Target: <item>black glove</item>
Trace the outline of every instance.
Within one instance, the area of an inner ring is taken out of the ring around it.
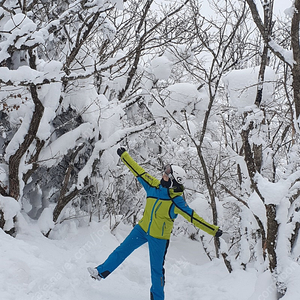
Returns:
[[[223,231],[219,228],[216,233],[215,236],[216,237],[220,237],[223,233]]]
[[[122,147],[117,149],[117,153],[121,158],[121,156],[126,150],[126,149]]]

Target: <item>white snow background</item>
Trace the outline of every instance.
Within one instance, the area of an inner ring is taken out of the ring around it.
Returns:
[[[108,221],[96,222],[79,226],[76,220],[65,221],[54,229],[48,239],[41,234],[52,227],[50,208],[44,212],[38,221],[33,221],[27,217],[25,213],[19,212],[20,207],[14,202],[4,208],[4,201],[1,197],[0,205],[7,215],[12,217],[18,212],[18,233],[15,239],[0,230],[0,271],[0,299],[9,300],[76,300],[93,299],[110,300],[114,299],[133,300],[149,299],[150,279],[150,270],[147,244],[143,246],[132,254],[117,270],[106,279],[100,282],[94,281],[90,278],[86,268],[96,266],[104,261],[107,257],[124,239],[131,230],[129,226],[121,223],[112,234],[109,229]],[[210,261],[204,251],[201,243],[191,240],[184,236],[172,236],[165,264],[166,273],[165,300],[197,300],[276,300],[276,289],[269,272],[261,272],[264,268],[263,263],[260,267],[256,265],[245,270],[239,265],[233,262],[234,271],[229,275],[222,258]],[[288,283],[288,291],[283,300],[300,300],[300,288],[299,284],[300,276],[299,265],[290,261],[283,263],[287,268],[281,272],[282,279]],[[258,178],[259,182],[268,202],[273,201],[277,203],[284,201],[285,193],[278,193],[274,199],[273,185]],[[240,102],[230,104],[240,108],[252,106],[255,98],[248,95],[245,103],[239,90],[229,89],[234,94],[241,95]],[[229,74],[224,79],[225,85],[230,86],[231,82],[242,83],[242,71]],[[173,88],[179,98],[174,100],[185,102],[186,86],[177,83]],[[288,178],[277,183],[276,191],[286,191],[289,184]],[[283,253],[282,257],[288,257],[284,254],[286,241],[282,240],[278,250]],[[252,198],[250,202],[253,212],[257,209],[256,199]],[[285,211],[279,212],[279,218],[284,218]],[[272,88],[269,89],[263,99],[272,93]],[[165,109],[172,109],[171,102]],[[72,140],[76,139],[76,135],[74,130]],[[107,142],[116,139],[113,135]],[[300,251],[298,245],[295,253]],[[238,88],[245,88],[242,84]],[[46,149],[43,155],[47,156]],[[197,211],[200,215],[204,212]],[[49,119],[51,115],[49,107]],[[244,222],[249,221],[245,217]],[[283,227],[282,230],[290,230]],[[251,96],[254,91],[250,90]],[[201,94],[199,100],[201,105]]]
[[[86,269],[89,265],[93,267],[103,262],[112,250],[119,245],[131,230],[130,226],[120,225],[111,235],[108,222],[92,223],[87,227],[78,227],[75,221],[64,222],[62,226],[53,232],[50,239],[45,238],[40,232],[39,224],[32,222],[24,227],[25,219],[22,218],[22,229],[14,239],[0,230],[1,245],[0,250],[1,259],[0,264],[0,299],[11,300],[19,299],[26,300],[32,300],[49,299],[54,300],[113,299],[134,300],[149,299],[150,277],[148,246],[144,245],[133,253],[117,270],[104,280],[98,282],[90,278]],[[190,299],[219,300],[246,300],[253,294],[257,273],[253,270],[248,271],[238,270],[229,275],[222,260],[216,259],[210,262],[203,249],[201,243],[189,239],[183,236],[172,237],[165,262],[166,276],[166,284],[165,288],[166,300]]]
[[[7,300],[80,300],[91,299],[110,300],[114,299],[131,300],[149,299],[150,279],[150,270],[147,244],[137,250],[112,274],[106,279],[100,282],[94,281],[90,278],[86,268],[96,266],[104,261],[107,257],[124,239],[132,228],[121,223],[113,233],[110,232],[108,221],[96,222],[79,222],[75,220],[66,221],[55,227],[48,239],[40,231],[46,232],[52,225],[50,208],[45,210],[38,221],[32,221],[21,211],[18,203],[13,201],[9,202],[1,196],[0,205],[4,212],[7,220],[18,214],[18,233],[15,239],[0,230],[0,300]],[[165,263],[166,275],[166,300],[276,300],[276,290],[269,272],[262,272],[265,266],[253,266],[243,270],[241,266],[232,262],[234,270],[229,274],[222,259],[209,260],[200,242],[193,241],[184,236],[172,236]],[[224,83],[228,89],[231,97],[230,105],[241,110],[254,104],[253,94],[251,77],[257,70],[249,69],[242,72],[230,72],[224,79]],[[33,72],[24,66],[19,68],[18,72],[2,68],[0,76],[2,80],[14,79],[15,81],[30,80],[36,83],[43,80],[43,72],[47,71],[48,77],[59,79],[58,65],[40,65],[40,70]],[[286,267],[281,273],[281,278],[288,283],[288,292],[281,300],[300,300],[300,266],[293,261],[279,262]],[[187,92],[199,107],[199,111],[205,110],[205,97],[195,91],[195,87],[175,83],[169,91],[165,109],[172,111],[172,99],[186,104]],[[273,201],[279,202],[286,200],[283,192],[288,189],[288,179],[280,181],[276,187],[260,178],[258,180],[269,204]],[[28,120],[31,116],[25,113],[31,110],[24,104],[12,117],[23,126],[11,142],[7,152],[12,154],[27,132]],[[152,66],[154,74],[159,79],[165,79],[169,77],[171,64],[166,58],[154,61]],[[54,116],[53,112],[57,107],[58,98],[51,102],[45,97],[46,111],[42,122],[44,126],[39,134],[46,134],[45,139],[49,133],[48,122]],[[72,133],[68,140],[73,143],[84,132],[92,133],[92,126],[87,123]],[[63,154],[64,149],[60,147],[58,152],[54,142],[40,154],[46,160],[50,153]],[[280,258],[287,259],[285,244],[287,240],[279,240],[278,254]],[[250,204],[252,211],[262,213],[260,205],[255,197],[251,197]],[[164,116],[165,111],[154,104],[151,109],[154,115]],[[272,84],[268,83],[262,100],[268,99],[272,91]],[[106,130],[107,144],[117,139],[117,135],[125,133],[121,131],[111,137]],[[89,171],[85,168],[79,176],[78,185]],[[285,218],[286,212],[283,208],[278,214],[279,221]],[[269,71],[268,78],[272,83],[275,74]],[[96,147],[95,154],[99,149],[106,148],[100,142]],[[290,228],[282,226],[281,230],[288,232]],[[294,252],[300,253],[299,242]],[[102,128],[109,129],[109,124],[103,124]],[[276,0],[275,4],[283,3],[287,1]],[[42,32],[35,38],[43,39]],[[59,83],[50,86],[59,89]],[[12,226],[8,221],[7,230]],[[230,86],[235,81],[235,89]],[[244,82],[246,76],[250,81]],[[244,223],[248,221],[245,215]],[[290,53],[282,53],[286,56]],[[196,211],[201,215],[202,211]]]
[[[132,254],[117,270],[106,279],[100,282],[94,281],[90,278],[86,268],[96,266],[104,261],[107,257],[124,239],[131,230],[129,226],[121,224],[112,234],[109,229],[108,221],[96,222],[79,226],[76,220],[65,221],[60,225],[55,227],[49,238],[44,237],[40,231],[46,232],[52,226],[50,208],[44,212],[38,221],[33,221],[27,217],[25,213],[19,212],[20,208],[15,201],[5,207],[8,202],[1,198],[0,205],[11,218],[18,212],[18,234],[15,239],[0,230],[0,271],[0,299],[9,300],[72,300],[96,299],[107,300],[117,299],[130,300],[149,299],[150,279],[150,273],[148,251],[146,244]],[[241,266],[233,262],[234,271],[229,275],[222,258],[210,261],[204,251],[201,243],[191,240],[184,236],[172,236],[170,245],[166,258],[165,266],[166,272],[166,284],[165,288],[166,300],[198,299],[209,300],[276,300],[276,291],[270,272],[262,272],[264,267],[253,266],[243,270]],[[283,300],[300,300],[300,289],[299,282],[300,276],[299,265],[291,261],[287,261],[282,264],[287,268],[281,272],[282,279],[288,283],[288,291]],[[285,193],[278,193],[274,197],[273,186],[259,177],[258,179],[268,203],[284,201]],[[172,87],[178,98],[174,100],[185,102],[186,85],[178,84]],[[223,79],[226,85],[230,87],[231,81],[241,83],[242,72],[233,72]],[[240,108],[252,106],[255,98],[248,95],[246,103],[241,96],[240,102],[230,103]],[[288,178],[277,183],[277,191],[284,191],[288,189],[289,183]],[[286,240],[281,240],[278,254],[285,259],[285,246]],[[255,197],[250,200],[253,212],[258,208]],[[279,219],[284,219],[285,211],[281,211],[278,215]],[[70,140],[74,140],[79,132],[74,131]],[[272,93],[272,88],[269,89],[263,99]],[[240,95],[239,91],[228,88],[231,92]],[[117,138],[112,135],[106,143]],[[166,109],[171,109],[172,100]],[[287,232],[291,229],[282,227]],[[244,89],[242,84],[237,88]],[[47,158],[47,150],[43,154]],[[298,245],[295,253],[300,250]],[[197,211],[200,215],[204,212]],[[97,147],[102,148],[101,143]],[[244,222],[249,221],[245,217]],[[250,90],[251,96],[254,91]],[[49,118],[51,118],[50,107]]]

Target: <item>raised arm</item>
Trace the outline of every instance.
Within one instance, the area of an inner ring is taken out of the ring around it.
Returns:
[[[134,160],[124,148],[119,148],[117,151],[118,155],[122,158],[121,159],[124,163],[143,186],[146,190],[150,187],[158,187],[160,182],[159,180],[149,174],[136,162]]]

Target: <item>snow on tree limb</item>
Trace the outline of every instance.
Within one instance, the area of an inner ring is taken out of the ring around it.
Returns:
[[[292,67],[289,51],[285,50],[281,47],[274,41],[272,41],[270,36],[266,34],[266,29],[265,25],[260,17],[256,2],[253,0],[246,0],[250,8],[253,19],[263,38],[265,43],[268,44],[272,52],[283,61],[287,63],[288,65]]]
[[[156,121],[151,121],[144,124],[132,127],[119,130],[118,130],[110,136],[110,137],[107,141],[103,141],[101,140],[96,143],[92,154],[88,161],[84,167],[79,173],[78,176],[77,187],[81,189],[83,187],[84,179],[91,174],[92,170],[92,166],[95,160],[99,158],[99,152],[106,150],[116,145],[120,142],[126,137],[130,135],[144,130],[154,125]]]
[[[76,144],[80,143],[80,137],[89,138],[93,138],[93,125],[89,123],[84,123],[73,130],[66,133],[61,136],[54,141],[41,151],[39,158],[40,163],[45,166],[50,167],[59,163],[62,158],[66,155],[69,150],[75,148]]]
[[[14,225],[13,224],[13,218],[20,212],[21,208],[21,207],[20,203],[15,200],[14,198],[10,197],[5,197],[1,195],[0,196],[0,213],[2,210],[4,220],[5,222],[3,229],[6,231],[8,231],[12,229]]]

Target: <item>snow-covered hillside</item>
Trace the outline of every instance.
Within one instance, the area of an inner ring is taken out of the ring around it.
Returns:
[[[0,231],[1,244],[0,249],[1,260],[0,265],[0,300],[38,300],[42,299],[61,300],[72,300],[95,299],[108,300],[113,299],[134,300],[149,299],[150,277],[148,250],[146,245],[137,250],[110,276],[101,282],[95,281],[90,278],[86,269],[89,266],[95,266],[103,261],[112,250],[121,242],[131,229],[129,226],[120,225],[112,235],[108,229],[108,223],[91,223],[89,227],[76,228],[75,223],[65,224],[48,239],[39,233],[37,226],[30,225],[30,228],[23,225],[22,231],[15,239]],[[209,261],[200,243],[181,236],[172,238],[167,256],[165,265],[166,273],[166,300],[198,299],[209,300],[247,300],[253,292],[256,279],[256,272],[248,272],[239,270],[229,274],[221,260]]]

